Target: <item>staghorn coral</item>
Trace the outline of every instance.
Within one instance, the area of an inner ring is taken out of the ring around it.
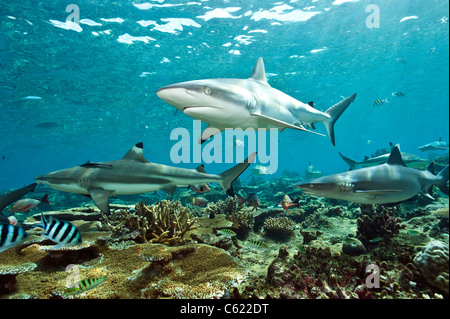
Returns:
[[[114,237],[118,237],[122,240],[132,240],[139,243],[147,242],[158,243],[169,245],[180,245],[186,243],[185,235],[188,231],[197,228],[194,224],[197,219],[192,217],[188,208],[182,206],[179,201],[162,200],[154,205],[148,206],[142,202],[137,203],[134,210],[120,210],[113,218],[109,217],[104,218],[108,218],[105,223],[112,232]]]
[[[430,241],[414,258],[414,263],[420,271],[429,285],[438,289],[448,295],[449,293],[449,247],[448,243],[440,241]]]
[[[402,229],[406,226],[401,224],[401,219],[393,216],[398,211],[395,206],[391,207],[376,205],[361,205],[361,216],[357,221],[357,238],[363,243],[366,248],[369,248],[377,245],[379,241],[371,242],[371,240],[381,237],[384,240],[389,239],[397,235],[400,229]]]
[[[294,229],[295,223],[287,217],[278,217],[276,218],[269,218],[265,220],[264,225],[264,229],[265,235],[271,238],[282,241],[286,241],[294,235]]]

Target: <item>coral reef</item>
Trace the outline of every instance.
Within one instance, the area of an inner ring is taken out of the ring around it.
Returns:
[[[250,212],[234,211],[236,212],[231,212],[226,214],[226,219],[232,222],[232,228],[236,233],[238,238],[243,240],[247,238],[250,231],[253,229],[254,225],[254,221],[253,214]]]
[[[449,292],[449,244],[441,241],[430,241],[414,258],[414,263],[418,268],[428,283],[433,287],[437,288],[448,296]]]
[[[398,209],[394,206],[390,207],[377,205],[361,205],[361,216],[357,221],[357,237],[364,245],[367,248],[375,246],[379,243],[378,238],[385,240],[389,239],[398,234],[400,229],[405,228],[401,223],[401,219],[393,216]]]
[[[209,203],[205,209],[205,212],[208,216],[212,214],[215,215],[222,213],[223,214],[232,214],[238,211],[239,211],[238,203],[238,199],[235,195],[234,197],[228,197],[227,199],[223,200],[219,200],[218,202],[214,203]]]
[[[142,287],[142,298],[171,298],[175,299],[198,298],[207,299],[224,297],[231,290],[243,282],[247,276],[246,271],[226,252],[217,248],[201,244],[192,244],[170,249],[160,245],[146,245],[142,247],[141,259],[151,262],[140,270],[129,281]]]
[[[197,228],[194,224],[196,219],[191,216],[188,208],[182,206],[180,202],[174,201],[163,200],[149,207],[142,202],[137,203],[134,210],[124,209],[117,211],[115,215],[110,217],[104,216],[103,220],[106,230],[111,230],[114,237],[124,240],[133,240],[139,243],[147,242],[167,244],[168,245],[180,245],[186,242],[185,236],[188,231]]]
[[[286,241],[291,238],[294,234],[294,229],[295,223],[287,217],[280,217],[274,218],[270,217],[264,221],[264,231],[266,236],[276,240],[282,241]]]
[[[16,280],[16,276],[33,270],[37,267],[37,264],[31,262],[27,262],[19,265],[0,265],[0,295],[5,294],[9,294],[15,290]]]

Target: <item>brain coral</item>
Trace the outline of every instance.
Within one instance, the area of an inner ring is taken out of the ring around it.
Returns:
[[[440,290],[448,295],[449,293],[449,244],[441,241],[431,241],[415,256],[414,263],[418,268],[428,283],[432,286]]]

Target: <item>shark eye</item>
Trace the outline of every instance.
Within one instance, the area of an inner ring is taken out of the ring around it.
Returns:
[[[207,96],[208,95],[212,94],[212,89],[210,87],[206,87],[204,88],[204,92]]]

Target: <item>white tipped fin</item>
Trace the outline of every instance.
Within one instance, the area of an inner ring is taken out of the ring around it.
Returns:
[[[150,163],[144,158],[143,153],[143,143],[141,142],[139,143],[138,143],[134,146],[123,156],[122,160],[133,160],[139,162],[146,163]]]
[[[91,198],[94,202],[97,207],[105,214],[109,214],[109,197],[110,195],[111,197],[114,192],[115,191],[106,190],[99,188],[95,188],[97,189],[90,189],[89,192]]]
[[[258,122],[260,127],[271,127],[269,126],[281,128],[280,133],[285,128],[289,128],[304,131],[322,136],[324,136],[325,135],[316,132],[305,129],[303,126],[299,125],[300,126],[290,124],[286,122],[273,118],[261,114],[255,114],[257,113],[251,114],[252,117],[256,117],[258,118]]]
[[[219,128],[213,127],[210,125],[208,125],[203,131],[199,140],[199,144],[201,144],[205,142],[211,138],[213,136],[223,131],[225,129],[223,128]]]
[[[269,85],[267,81],[264,64],[263,59],[261,56],[257,61],[255,65],[251,76],[249,77],[255,80],[263,83],[267,85]]]

